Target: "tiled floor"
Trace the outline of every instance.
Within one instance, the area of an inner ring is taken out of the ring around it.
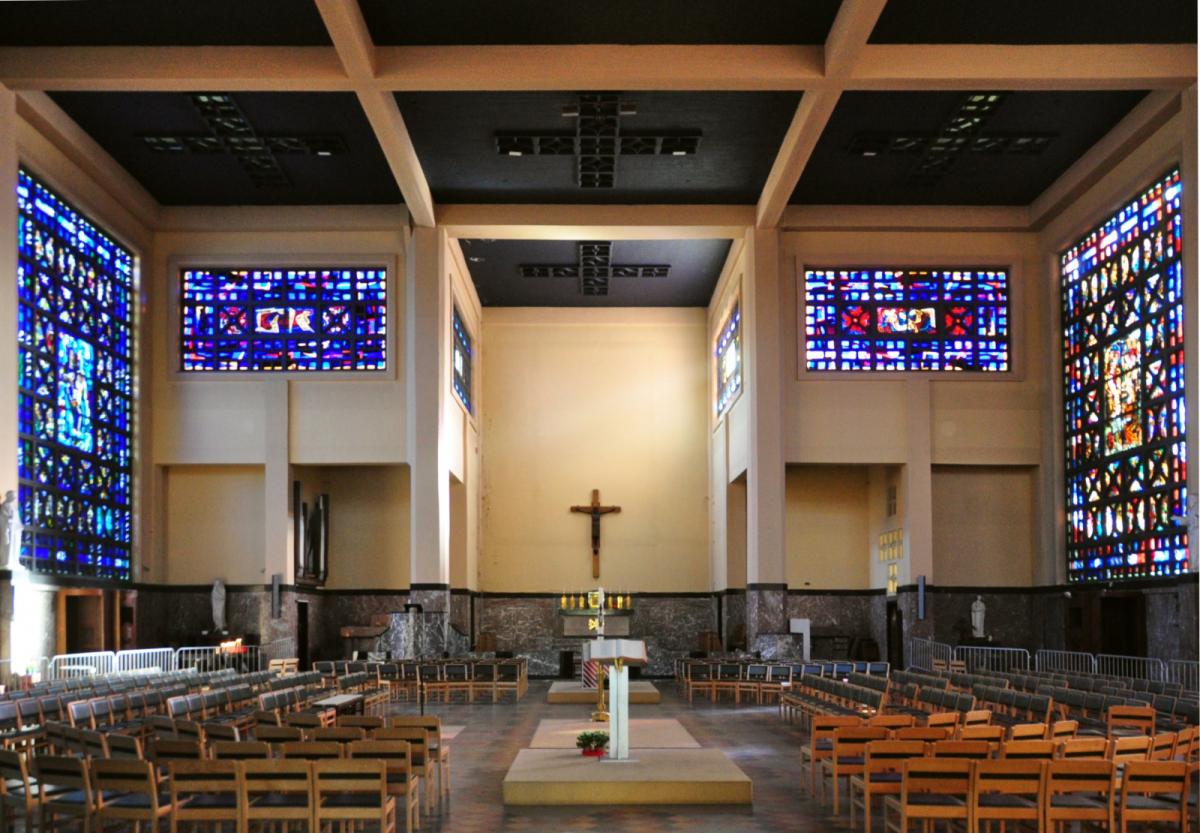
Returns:
[[[443,724],[465,726],[452,745],[452,794],[447,807],[423,824],[423,832],[486,833],[493,831],[518,831],[534,833],[568,833],[605,830],[713,832],[830,830],[840,826],[821,805],[805,797],[797,787],[801,732],[780,722],[776,708],[699,703],[692,708],[678,696],[672,681],[658,682],[664,697],[660,705],[631,706],[632,717],[676,717],[703,747],[723,749],[754,781],[754,807],[750,808],[690,806],[642,807],[555,807],[507,808],[502,805],[501,782],[517,751],[527,746],[542,718],[586,718],[590,710],[587,706],[545,704],[548,682],[533,681],[525,698],[517,705],[433,705],[426,712],[442,715]],[[396,712],[414,712],[416,707],[400,705]]]

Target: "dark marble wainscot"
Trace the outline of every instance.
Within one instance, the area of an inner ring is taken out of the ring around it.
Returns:
[[[883,592],[866,590],[858,592],[809,590],[790,590],[787,596],[786,614],[788,619],[797,618],[809,618],[813,634],[837,634],[860,639],[874,639],[882,656],[886,652],[886,599]],[[812,658],[819,658],[815,652]]]
[[[660,677],[673,676],[675,660],[699,649],[699,636],[703,631],[716,631],[716,601],[713,595],[705,593],[694,595],[641,595],[634,597],[634,609],[630,637],[646,641],[649,664],[642,672],[645,676]]]
[[[721,625],[721,638],[723,647],[728,650],[739,649],[746,649],[746,593],[744,589],[727,589],[719,596],[722,607]]]

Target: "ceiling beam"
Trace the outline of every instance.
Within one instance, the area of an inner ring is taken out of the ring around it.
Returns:
[[[435,223],[434,203],[429,186],[402,115],[392,93],[372,86],[376,63],[376,50],[356,0],[316,0],[316,4],[343,67],[355,86],[355,92],[382,149],[414,223],[419,226],[432,227]]]
[[[851,73],[884,7],[886,0],[844,0],[835,18],[824,47],[824,80],[833,84],[824,88],[805,91],[765,183],[757,205],[756,224],[757,228],[768,228],[776,226],[840,97],[839,83]]]
[[[847,89],[884,90],[1102,90],[1125,89],[1183,89],[1196,80],[1197,48],[1195,44],[1038,45],[867,45],[863,49],[844,84]]]
[[[453,238],[580,240],[585,239],[731,239],[741,237],[753,222],[754,215],[752,206],[693,205],[500,205],[455,204],[437,206],[437,222]]]
[[[1027,231],[1029,227],[1029,207],[1022,206],[856,205],[788,205],[780,221],[780,229],[802,231],[992,231]]]

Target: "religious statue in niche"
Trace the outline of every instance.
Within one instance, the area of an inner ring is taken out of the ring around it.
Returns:
[[[986,606],[981,596],[977,595],[976,600],[971,604],[970,609],[972,636],[977,639],[981,639],[985,637],[985,622]]]
[[[298,583],[321,585],[327,579],[329,539],[329,494],[321,494],[316,497],[311,508],[307,502],[301,499],[301,481],[293,481],[294,544],[295,575]]]
[[[218,578],[213,583],[211,594],[211,604],[214,632],[223,634],[226,630],[226,590],[224,582]]]
[[[15,493],[10,490],[5,493],[4,499],[0,506],[0,569],[9,569],[11,560],[15,561],[19,557],[22,526]]]

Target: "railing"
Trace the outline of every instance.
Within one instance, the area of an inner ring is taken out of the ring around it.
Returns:
[[[1200,689],[1200,662],[1193,660],[1172,660],[1167,663],[1168,681],[1181,684],[1186,690],[1194,692]]]
[[[49,662],[47,674],[50,679],[66,679],[112,673],[115,669],[115,654],[110,651],[100,651],[69,654],[55,655]]]
[[[942,660],[948,663],[953,658],[954,650],[950,645],[921,638],[911,638],[908,644],[908,666],[923,669],[928,671],[933,669],[933,660]]]
[[[295,637],[284,637],[269,642],[262,646],[260,651],[263,662],[267,663],[275,659],[289,659],[298,657],[297,648],[297,641]]]
[[[1068,674],[1095,674],[1097,666],[1096,658],[1089,653],[1044,649],[1038,649],[1035,655],[1035,667],[1036,671],[1058,672]]]
[[[169,648],[156,648],[152,649],[123,650],[117,653],[115,670],[122,672],[136,672],[169,671],[174,670],[174,651]]]
[[[1028,650],[1021,648],[978,646],[959,646],[954,649],[954,659],[965,663],[969,673],[1021,671],[1030,670],[1030,656]]]
[[[1124,677],[1163,681],[1167,680],[1167,666],[1161,659],[1155,658],[1103,654],[1096,654],[1097,673],[1106,676]]]
[[[265,667],[259,646],[244,646],[234,650],[227,650],[217,646],[199,646],[183,647],[176,650],[174,656],[174,670],[194,669],[201,673],[229,669],[244,673],[260,670]]]

